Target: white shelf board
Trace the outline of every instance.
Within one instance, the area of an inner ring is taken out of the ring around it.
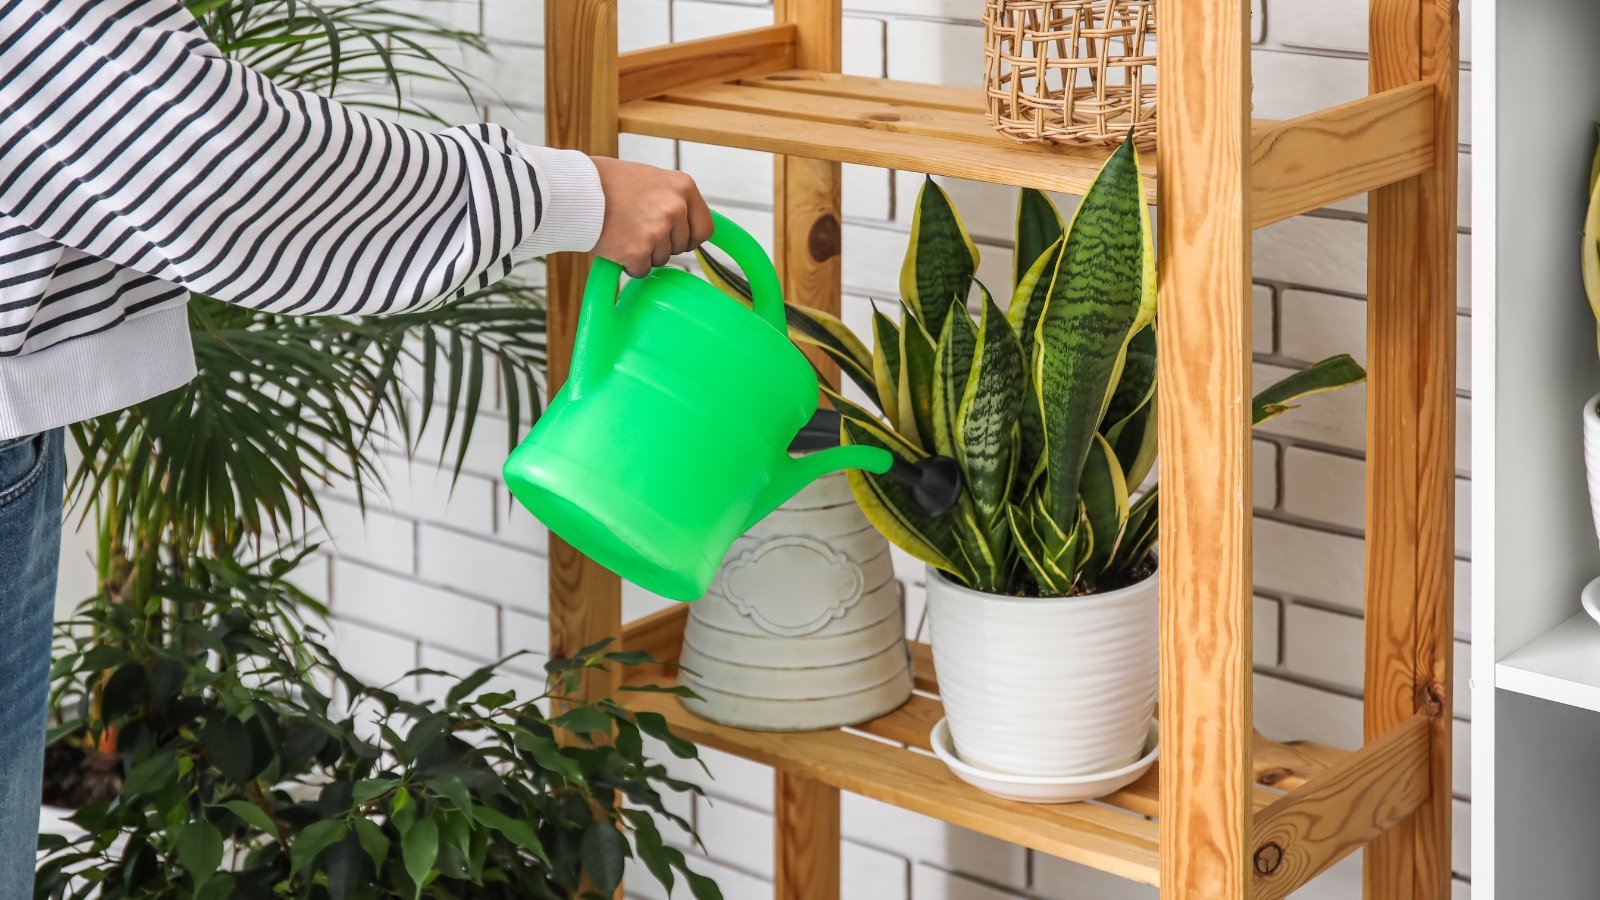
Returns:
[[[1500,660],[1496,665],[1496,687],[1591,711],[1600,711],[1600,624],[1581,611]]]

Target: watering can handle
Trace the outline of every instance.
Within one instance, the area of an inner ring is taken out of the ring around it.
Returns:
[[[582,302],[570,369],[575,397],[582,394],[587,381],[600,377],[609,367],[617,352],[615,303],[623,269],[618,263],[596,256],[592,263]],[[755,312],[781,333],[787,334],[784,302],[780,283],[773,264],[758,241],[742,228],[716,211],[711,211],[715,232],[707,242],[727,252],[738,265],[750,283]]]

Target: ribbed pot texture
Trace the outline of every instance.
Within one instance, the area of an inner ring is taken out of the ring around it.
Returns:
[[[957,756],[969,764],[995,772],[1042,777],[1061,777],[1102,772],[1128,764],[1140,757],[1156,702],[1158,674],[1157,579],[1154,575],[1128,588],[1102,594],[1065,598],[1021,598],[984,593],[956,585],[931,567],[926,584],[932,647],[939,687]]]
[[[1587,400],[1582,413],[1584,452],[1591,509],[1598,540],[1600,540],[1600,413],[1597,413],[1597,404],[1600,404],[1600,394]]]
[[[701,699],[683,701],[690,710],[710,720],[755,730],[780,731],[814,730],[854,724],[886,714],[906,701],[912,690],[901,594],[886,539],[873,529],[855,502],[843,473],[834,473],[817,480],[736,540],[710,590],[690,607],[681,654],[680,682],[694,690]]]

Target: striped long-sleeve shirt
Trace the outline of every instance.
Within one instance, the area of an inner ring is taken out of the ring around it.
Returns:
[[[367,116],[319,96],[283,89],[238,63],[223,58],[178,0],[0,0],[0,440],[66,424],[128,405],[185,383],[195,372],[183,307],[189,290],[263,310],[301,314],[376,314],[410,309],[486,284],[523,256],[591,248],[599,235],[604,202],[594,164],[584,155],[522,144],[500,127],[480,124],[429,134]]]

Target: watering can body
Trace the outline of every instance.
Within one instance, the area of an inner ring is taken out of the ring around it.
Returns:
[[[585,292],[569,379],[503,469],[508,489],[548,528],[581,552],[643,588],[672,599],[693,600],[705,593],[732,542],[769,512],[820,475],[851,466],[885,473],[893,461],[888,451],[869,446],[845,446],[795,459],[788,454],[789,443],[817,409],[818,385],[812,366],[788,339],[777,276],[756,240],[716,214],[714,243],[741,265],[756,297],[751,309],[686,271],[662,267],[616,291],[622,269],[614,263],[596,258]]]

